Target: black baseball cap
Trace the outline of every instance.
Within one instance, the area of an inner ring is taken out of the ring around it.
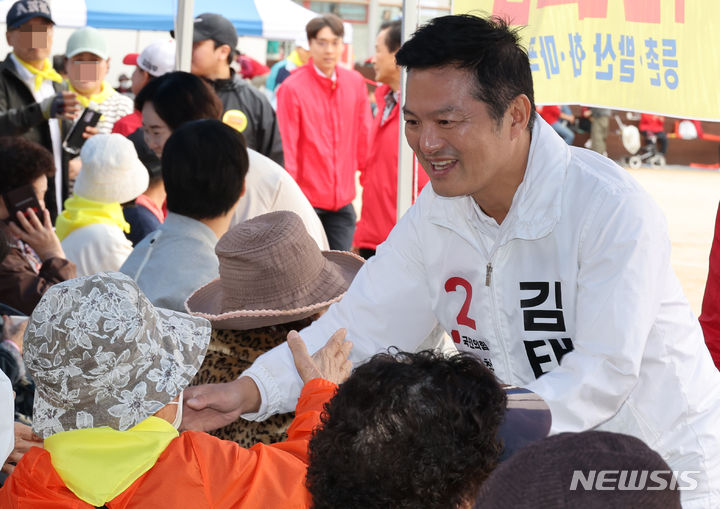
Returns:
[[[16,29],[32,18],[39,17],[44,18],[55,24],[51,16],[51,12],[49,4],[44,0],[19,0],[11,6],[7,13],[6,19],[7,29]]]
[[[235,28],[230,20],[221,15],[212,13],[199,14],[194,20],[193,25],[193,42],[197,42],[205,40],[212,40],[222,45],[225,44],[229,45],[231,49],[236,49],[238,41],[238,36]],[[172,37],[176,37],[173,29],[170,33]]]

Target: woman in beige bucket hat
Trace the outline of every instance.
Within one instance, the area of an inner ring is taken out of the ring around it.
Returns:
[[[349,252],[321,251],[307,232],[299,216],[291,211],[276,211],[253,218],[236,225],[219,240],[215,251],[218,256],[220,277],[197,290],[186,300],[186,309],[193,315],[208,319],[212,325],[212,337],[206,358],[192,383],[197,384],[229,382],[237,378],[260,355],[286,340],[288,332],[306,327],[331,304],[340,300],[363,263],[363,259]],[[283,440],[285,432],[294,415],[290,413],[272,417],[264,422],[237,421],[211,433],[220,438],[235,441],[244,446],[258,442],[271,443]]]

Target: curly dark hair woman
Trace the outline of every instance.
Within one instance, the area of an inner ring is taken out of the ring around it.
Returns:
[[[503,447],[496,435],[505,411],[507,397],[495,377],[475,356],[463,354],[448,357],[429,351],[415,353],[379,354],[357,368],[327,405],[322,427],[310,442],[307,486],[312,495],[314,509],[391,508],[457,508],[472,501],[480,485],[497,464]]]

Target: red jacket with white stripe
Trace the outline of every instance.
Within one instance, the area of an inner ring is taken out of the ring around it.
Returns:
[[[385,240],[396,223],[397,211],[397,194],[399,135],[399,104],[395,105],[384,123],[381,122],[385,105],[385,98],[390,89],[389,85],[383,85],[375,90],[377,110],[370,132],[370,148],[367,164],[360,178],[363,189],[363,200],[361,218],[357,225],[353,243],[355,247],[373,249]],[[417,194],[429,180],[427,174],[420,168],[417,175]]]

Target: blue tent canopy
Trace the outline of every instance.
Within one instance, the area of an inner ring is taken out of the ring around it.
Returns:
[[[173,28],[175,14],[177,7],[176,2],[172,1],[124,0],[120,2],[109,2],[105,0],[86,0],[87,14],[87,25],[99,28],[106,28],[144,30],[169,30]],[[263,21],[254,0],[237,0],[232,2],[220,0],[204,0],[195,2],[195,14],[206,12],[220,13],[232,21],[240,35],[263,36]]]

